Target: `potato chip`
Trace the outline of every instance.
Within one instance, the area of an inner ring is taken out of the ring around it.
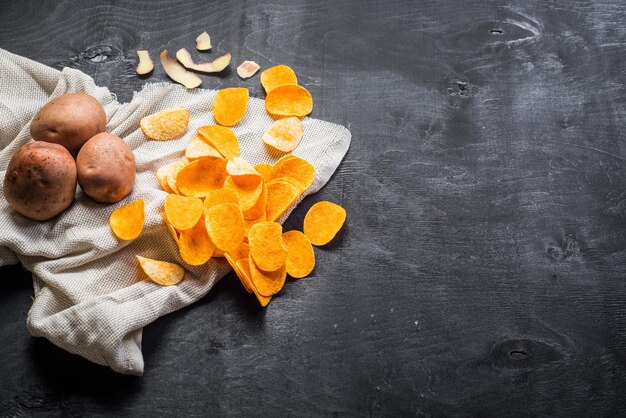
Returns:
[[[266,215],[267,193],[267,187],[263,182],[262,186],[262,190],[260,195],[253,207],[243,212],[244,218],[246,220],[250,220],[257,219],[262,216]]]
[[[312,183],[316,174],[315,168],[307,161],[294,155],[286,155],[275,163],[269,176],[270,181],[282,177],[290,177],[298,181],[302,186],[305,191]]]
[[[309,91],[303,87],[298,85],[283,85],[273,89],[266,95],[265,106],[268,113],[275,117],[290,116],[295,116],[302,117],[311,113],[313,106],[313,102],[312,97]]]
[[[122,206],[116,209],[111,213],[109,221],[112,230],[116,237],[122,240],[133,240],[139,236],[143,229],[145,217],[144,210],[144,199],[139,199],[135,201]]]
[[[222,188],[224,189],[219,189],[208,192],[207,196],[205,197],[204,204],[204,208],[208,209],[219,204],[226,203],[234,203],[239,205],[239,196],[235,190],[230,188]]]
[[[177,284],[184,278],[185,270],[180,266],[176,264],[158,260],[156,260],[136,255],[136,257],[140,264],[141,268],[150,280],[162,286],[168,286]]]
[[[214,258],[221,258],[225,257],[225,253],[221,250],[217,248],[216,249],[213,255]]]
[[[262,136],[264,143],[281,152],[292,152],[299,144],[303,135],[303,128],[301,120],[297,117],[287,117],[287,118],[276,120]]]
[[[266,93],[268,93],[277,87],[287,84],[298,84],[295,72],[289,67],[285,65],[277,65],[263,71],[260,76],[260,81]]]
[[[313,245],[320,246],[329,243],[335,236],[344,224],[346,217],[346,212],[344,208],[331,202],[326,201],[322,201],[313,205],[306,214],[304,219],[303,232],[309,239]]]
[[[250,256],[249,259],[250,276],[252,285],[261,296],[271,296],[278,293],[282,288],[286,279],[286,265],[284,264],[277,270],[269,272],[259,269],[257,265],[256,265],[252,256]]]
[[[217,123],[223,126],[232,126],[237,124],[242,119],[246,112],[249,93],[248,88],[225,88],[218,91],[215,97],[212,105],[212,109],[215,120]]]
[[[251,284],[249,280],[249,266],[247,276],[242,275],[240,268],[236,263],[236,260],[245,259],[246,266],[248,262],[249,248],[247,243],[243,242],[235,251],[223,253],[225,257],[239,278],[248,293],[252,293],[252,289]]]
[[[238,205],[231,203],[224,203],[212,207],[206,210],[205,218],[207,231],[211,240],[217,248],[226,252],[236,250],[243,242],[245,226],[243,216]]]
[[[265,163],[261,163],[254,166],[255,170],[261,175],[266,182],[270,181],[269,176],[273,166],[270,164]]]
[[[188,264],[194,266],[198,266],[203,264],[210,260],[215,250],[215,246],[211,241],[207,232],[204,219],[200,219],[195,226],[190,229],[182,231],[180,236],[179,247],[181,258]]]
[[[199,135],[195,135],[195,136],[191,138],[185,150],[185,157],[189,160],[195,160],[201,158],[222,158],[222,156],[215,148],[210,145],[203,139]]]
[[[265,307],[269,303],[273,296],[264,296],[260,294],[254,285],[251,277],[250,264],[250,258],[246,257],[236,261],[236,265],[241,273],[243,278],[242,282],[245,280],[250,288],[253,292],[262,307]]]
[[[180,170],[176,178],[176,186],[181,194],[188,196],[203,197],[207,195],[210,191],[222,188],[227,175],[225,168],[226,166],[226,160],[222,159],[207,159],[203,158],[191,162]]]
[[[239,195],[239,205],[242,212],[253,208],[258,201],[262,193],[264,183],[262,181],[257,184],[247,185],[240,185],[234,182],[231,176],[228,176],[224,182],[224,188],[234,189]]]
[[[275,222],[267,221],[256,223],[251,227],[248,236],[248,240],[250,248],[250,255],[258,267],[265,271],[275,271],[285,264],[287,256],[287,249],[283,243],[282,238],[282,226]]]
[[[302,278],[307,276],[313,271],[315,264],[315,255],[310,240],[302,232],[295,230],[282,233],[283,242],[288,251],[287,255],[286,264],[287,274],[294,278]]]
[[[188,109],[181,106],[171,109],[167,109],[145,117],[140,120],[140,125],[141,129],[148,138],[161,141],[171,140],[177,138],[187,131],[190,115]]]
[[[167,218],[173,227],[180,231],[188,230],[194,227],[203,214],[203,203],[198,197],[190,197],[173,194],[168,194],[165,199],[164,207]]]
[[[257,218],[253,219],[246,219],[244,218],[245,223],[244,240],[248,240],[249,231],[252,226],[260,222],[263,222],[267,220],[266,215],[265,213],[264,213]]]
[[[168,221],[167,214],[164,212],[160,212],[161,215],[164,222],[170,233],[177,245],[179,244],[179,233],[173,226],[169,220]]]
[[[157,171],[157,178],[163,190],[169,193],[173,193],[180,194],[176,185],[176,178],[181,169],[189,163],[189,161],[185,156],[179,160],[173,162],[161,167]]]
[[[302,193],[302,186],[296,180],[289,178],[278,178],[267,183],[267,191],[268,191],[266,207],[266,216],[268,221],[275,221],[279,218],[292,206]]]
[[[220,153],[225,159],[230,159],[238,156],[240,152],[239,142],[233,131],[226,127],[214,125],[203,126],[198,129],[199,136]]]
[[[250,163],[244,159],[237,157],[235,157],[227,161],[226,170],[227,172],[234,182],[242,186],[251,186],[257,184],[263,180],[262,176],[258,173]]]

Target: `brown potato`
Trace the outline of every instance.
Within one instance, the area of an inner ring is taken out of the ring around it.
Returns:
[[[57,215],[70,206],[74,198],[77,180],[77,170],[75,162],[68,150],[60,145],[39,141],[35,141],[22,146],[12,157],[7,168],[4,180],[4,195],[9,204],[19,213],[29,218],[41,221],[47,220]]]
[[[84,192],[93,199],[99,202],[108,203],[118,202],[131,192],[135,181],[136,172],[135,157],[128,145],[121,138],[109,133],[100,133],[88,140],[83,146],[78,154],[76,161],[79,183]]]
[[[44,105],[35,116],[31,124],[31,135],[33,139],[63,145],[75,158],[84,143],[92,137],[106,129],[106,115],[102,106],[94,97],[81,93],[69,93],[56,98]]]

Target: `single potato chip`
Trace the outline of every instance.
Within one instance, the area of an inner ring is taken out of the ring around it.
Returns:
[[[244,240],[248,240],[249,231],[252,226],[260,222],[263,222],[267,220],[266,215],[265,213],[264,213],[257,218],[253,219],[246,219],[244,218],[245,223]]]
[[[246,79],[252,77],[260,68],[260,67],[256,62],[252,61],[245,61],[237,67],[237,73],[242,79]]]
[[[270,181],[269,176],[273,166],[270,164],[265,163],[261,163],[254,166],[255,170],[263,177],[264,181],[268,182]]]
[[[223,126],[232,126],[237,124],[242,119],[246,112],[247,104],[249,96],[249,92],[247,88],[225,88],[218,91],[213,102],[212,109],[214,117],[217,123]]]
[[[182,231],[180,236],[179,247],[181,258],[188,264],[194,266],[202,265],[210,260],[215,250],[215,246],[210,239],[207,232],[204,219],[200,219],[193,228]]]
[[[208,144],[214,148],[226,159],[231,159],[238,156],[240,152],[239,142],[233,131],[226,127],[215,125],[211,125],[209,126],[202,126],[197,131],[200,137],[205,140]]]
[[[313,245],[320,246],[327,244],[331,241],[342,227],[346,218],[346,213],[345,209],[338,205],[327,201],[321,201],[313,205],[306,214],[304,220],[303,231]]]
[[[242,158],[235,157],[227,161],[226,170],[227,172],[234,182],[242,186],[249,186],[257,184],[263,180],[262,176],[259,174],[249,162]]]
[[[268,221],[275,221],[281,217],[295,202],[300,196],[303,190],[300,184],[296,181],[290,178],[278,178],[267,183],[267,190],[268,192],[266,206],[266,216]]]
[[[298,85],[291,85],[287,84],[275,88],[268,93],[266,97],[265,104],[266,109],[269,114],[275,117],[294,116],[303,117],[311,113],[313,106],[313,102],[312,97],[309,91],[303,87]]]
[[[210,191],[222,188],[227,175],[226,170],[226,160],[222,159],[207,159],[203,158],[191,162],[180,170],[176,178],[176,185],[180,193],[186,196],[205,197]]]
[[[208,209],[219,204],[226,203],[233,203],[239,205],[239,196],[235,190],[230,188],[223,188],[208,192],[208,193],[204,200],[204,208]]]
[[[263,181],[262,190],[260,195],[257,201],[254,206],[247,210],[243,212],[244,218],[246,220],[251,220],[260,218],[262,216],[264,217],[266,213],[267,197],[268,192],[267,191],[267,187]]]
[[[294,155],[286,155],[275,163],[269,175],[270,181],[283,177],[290,177],[298,181],[302,186],[305,191],[312,183],[316,174],[315,168],[307,161]]]
[[[236,265],[244,278],[242,281],[245,280],[255,295],[262,307],[265,307],[270,301],[272,297],[270,296],[264,296],[260,294],[254,285],[251,277],[250,264],[250,258],[246,257],[236,261]]]
[[[315,266],[315,257],[312,245],[309,239],[302,232],[295,230],[282,233],[283,242],[287,250],[286,268],[289,275],[294,278],[302,278],[308,276],[313,270]]]
[[[226,252],[236,250],[243,242],[245,226],[244,220],[239,206],[233,203],[224,203],[212,207],[206,210],[205,218],[206,226],[210,239],[215,245],[219,249]]]
[[[171,177],[173,172],[179,167],[181,168],[189,162],[185,160],[178,160],[170,163],[159,168],[156,173],[157,178],[159,183],[163,190],[169,193],[174,193],[174,190],[169,186],[168,182],[168,178]]]
[[[253,259],[257,267],[265,271],[275,271],[285,264],[287,257],[287,249],[283,243],[282,238],[282,226],[275,222],[267,221],[254,224],[250,229],[248,236],[248,241],[250,248],[250,255]]]
[[[179,244],[179,233],[173,226],[169,221],[167,217],[167,214],[163,211],[164,212],[160,212],[162,218],[164,222],[170,233],[177,245]]]
[[[259,269],[255,263],[252,256],[250,256],[249,261],[250,275],[253,286],[260,295],[268,297],[276,294],[283,288],[286,278],[286,265],[284,264],[277,270],[269,272]]]
[[[188,110],[184,107],[180,106],[172,109],[167,109],[145,117],[140,120],[140,125],[141,129],[148,138],[161,141],[171,140],[177,138],[187,131],[190,115]]]
[[[195,136],[191,138],[185,150],[185,157],[189,160],[194,160],[202,158],[222,158],[222,156],[215,148],[210,145],[203,139],[199,135],[195,135]]]
[[[164,207],[167,218],[174,228],[180,231],[184,231],[194,227],[203,214],[203,203],[198,197],[190,197],[173,194],[168,194],[165,199]]]
[[[236,191],[239,197],[239,205],[242,212],[246,211],[254,207],[262,194],[264,181],[256,184],[246,185],[241,185],[236,183],[230,175],[224,180],[224,188],[232,189]]]
[[[241,271],[239,266],[237,266],[236,261],[241,259],[245,259],[246,266],[248,262],[249,248],[247,243],[243,242],[238,249],[232,252],[227,252],[223,254],[239,278],[248,293],[252,293],[251,283],[249,279],[249,267],[246,275],[243,275]]]
[[[116,237],[122,240],[133,240],[139,236],[143,229],[145,217],[144,210],[144,199],[139,199],[116,209],[111,213],[109,221],[112,230]]]
[[[180,266],[176,264],[152,259],[136,255],[136,257],[139,262],[141,268],[150,280],[160,285],[165,286],[174,285],[180,282],[184,278],[185,270]]]
[[[266,93],[268,93],[277,87],[288,84],[292,85],[296,85],[298,84],[295,72],[289,67],[285,65],[279,65],[272,67],[265,70],[261,73],[260,78],[261,83]]]
[[[281,152],[292,152],[299,144],[303,135],[303,128],[301,120],[297,117],[287,117],[287,118],[276,120],[264,134],[262,138],[264,143]]]

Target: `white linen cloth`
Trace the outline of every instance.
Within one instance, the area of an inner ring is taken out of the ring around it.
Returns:
[[[119,104],[107,88],[95,86],[93,79],[78,70],[66,68],[60,71],[0,49],[0,187],[12,154],[22,145],[32,140],[29,133],[31,119],[46,102],[65,93],[80,92],[90,94],[100,101],[107,113],[107,131],[124,139],[135,153],[138,176],[132,193],[119,203],[109,205],[93,202],[77,187],[75,201],[68,210],[51,220],[44,222],[30,220],[14,212],[4,198],[0,198],[0,265],[20,263],[33,275],[34,300],[27,319],[28,330],[33,336],[44,337],[63,349],[124,374],[142,375],[144,368],[141,346],[142,328],[161,316],[193,303],[208,293],[214,284],[231,269],[224,259],[213,259],[202,267],[190,267],[182,261],[175,244],[160,217],[166,192],[161,189],[155,175],[157,168],[181,157],[186,144],[198,127],[215,123],[210,109],[216,90],[197,89],[190,91],[179,85],[167,83],[147,84],[129,103]],[[350,144],[351,133],[342,126],[305,117],[303,141],[293,153],[309,161],[317,170],[316,178],[305,194],[314,193],[324,186],[340,163]],[[250,98],[245,117],[233,129],[240,141],[241,156],[254,165],[263,162],[274,163],[278,157],[269,153],[260,138],[273,120],[265,111],[263,99]],[[165,142],[148,140],[138,127],[141,118],[157,111],[182,105],[189,109],[191,116],[188,132],[179,139]],[[109,215],[116,207],[144,197],[146,218],[143,232],[139,238],[131,242],[119,241],[112,233],[108,223]],[[186,278],[176,286],[163,287],[140,278],[136,254],[180,264],[186,268]]]

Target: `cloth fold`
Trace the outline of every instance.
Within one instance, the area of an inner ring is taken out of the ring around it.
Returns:
[[[23,217],[12,210],[4,198],[0,199],[0,265],[20,263],[32,273],[35,298],[28,315],[27,328],[32,335],[46,338],[59,347],[124,374],[142,375],[144,368],[141,344],[143,327],[161,316],[186,306],[203,297],[231,269],[224,259],[216,258],[200,268],[184,264],[160,216],[166,194],[159,186],[155,175],[157,168],[181,157],[188,141],[199,126],[215,124],[210,108],[216,90],[188,90],[181,86],[167,83],[148,84],[127,103],[119,104],[107,88],[98,87],[90,77],[77,70],[66,68],[60,71],[0,49],[0,141],[0,175],[4,178],[9,159],[20,146],[30,141],[30,121],[40,107],[53,98],[69,92],[82,92],[94,96],[103,106],[107,115],[107,130],[125,140],[136,155],[137,177],[132,194],[117,204],[107,205],[94,202],[77,187],[75,201],[69,209],[50,221],[38,222]],[[350,144],[351,133],[342,126],[305,117],[303,141],[293,153],[309,161],[318,170],[314,182],[301,198],[322,188],[338,167]],[[265,111],[263,99],[250,98],[244,119],[233,129],[240,141],[241,156],[254,165],[262,162],[273,163],[281,156],[270,154],[260,138],[274,120]],[[187,106],[191,115],[189,130],[180,139],[164,142],[147,140],[139,128],[141,117],[175,106]],[[146,218],[142,236],[131,242],[121,242],[110,231],[108,220],[114,208],[144,197]],[[180,264],[186,268],[186,278],[177,286],[163,287],[139,279],[139,269],[135,258],[136,254]]]

